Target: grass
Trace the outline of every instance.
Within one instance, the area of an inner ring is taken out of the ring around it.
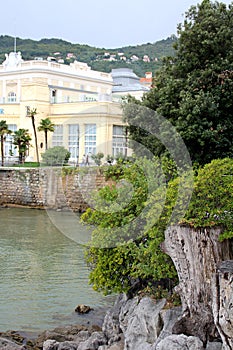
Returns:
[[[49,167],[50,165],[44,163],[30,162],[25,162],[21,164],[13,164],[12,167],[28,168],[32,168],[45,167]],[[63,168],[65,167],[69,168],[76,169],[76,167],[68,165],[69,164],[65,164],[62,166]],[[60,164],[58,167],[61,167]],[[54,167],[56,167],[55,165]]]
[[[34,168],[38,167],[43,166],[42,164],[35,162],[26,162],[22,164],[14,164],[13,167],[17,167],[28,168]]]

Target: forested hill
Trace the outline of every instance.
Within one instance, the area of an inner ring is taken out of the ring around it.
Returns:
[[[110,72],[112,68],[128,67],[133,69],[138,76],[143,77],[148,70],[153,72],[161,66],[163,57],[174,55],[173,45],[177,39],[173,34],[172,36],[166,39],[158,41],[154,43],[150,43],[134,46],[130,46],[114,49],[98,48],[86,45],[75,44],[59,39],[42,39],[38,41],[27,39],[16,38],[17,51],[21,51],[23,59],[27,60],[32,59],[46,59],[50,56],[58,62],[68,64],[76,60],[87,63],[93,69],[106,72]],[[2,63],[5,58],[5,53],[8,53],[14,50],[14,37],[4,35],[0,35],[0,63]]]

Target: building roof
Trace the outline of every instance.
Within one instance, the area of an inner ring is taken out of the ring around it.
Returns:
[[[115,92],[121,92],[140,91],[148,91],[149,89],[141,84],[140,82],[140,78],[134,73],[132,69],[126,68],[121,68],[117,69],[112,69],[111,76],[112,74],[113,82],[113,87],[112,91]]]

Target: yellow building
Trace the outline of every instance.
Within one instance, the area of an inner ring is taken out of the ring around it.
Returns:
[[[38,113],[35,117],[37,129],[41,119],[49,118],[55,125],[55,133],[49,133],[49,147],[61,145],[70,151],[71,155],[70,161],[81,163],[84,154],[95,154],[102,151],[105,156],[110,155],[114,156],[120,153],[126,154],[127,152],[120,99],[122,95],[130,93],[129,86],[121,92],[115,85],[119,86],[118,75],[122,76],[122,72],[110,74],[92,70],[87,64],[75,61],[69,65],[61,64],[53,61],[37,59],[28,61],[23,60],[20,52],[11,52],[0,66],[0,119],[7,122],[9,129],[15,131],[20,128],[29,129],[32,139],[32,147],[30,147],[28,159],[35,160],[36,154],[34,137],[31,120],[27,115],[27,108],[36,109]],[[17,152],[12,144],[12,137],[6,136],[5,153],[6,157]],[[37,132],[39,151],[39,155],[45,151],[44,132]],[[142,91],[136,91],[138,93],[142,96]],[[114,84],[114,76],[116,80],[117,84]]]

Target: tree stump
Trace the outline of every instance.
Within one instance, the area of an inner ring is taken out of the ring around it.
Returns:
[[[181,317],[174,326],[173,333],[193,336],[197,336],[203,341],[204,346],[208,340],[213,340],[219,337],[215,324],[212,310],[213,298],[213,292],[214,276],[217,270],[217,265],[224,260],[230,260],[233,256],[231,242],[227,240],[223,242],[219,242],[218,238],[222,228],[203,228],[195,229],[190,227],[178,226],[172,226],[167,229],[165,233],[165,241],[162,245],[162,250],[172,258],[178,274],[179,280],[179,285],[175,288],[181,298],[183,313]]]
[[[219,264],[215,278],[215,283],[213,287],[213,294],[214,298],[213,307],[213,312],[215,324],[222,339],[224,346],[224,350],[233,350],[233,260],[228,260],[230,261],[225,261]]]

